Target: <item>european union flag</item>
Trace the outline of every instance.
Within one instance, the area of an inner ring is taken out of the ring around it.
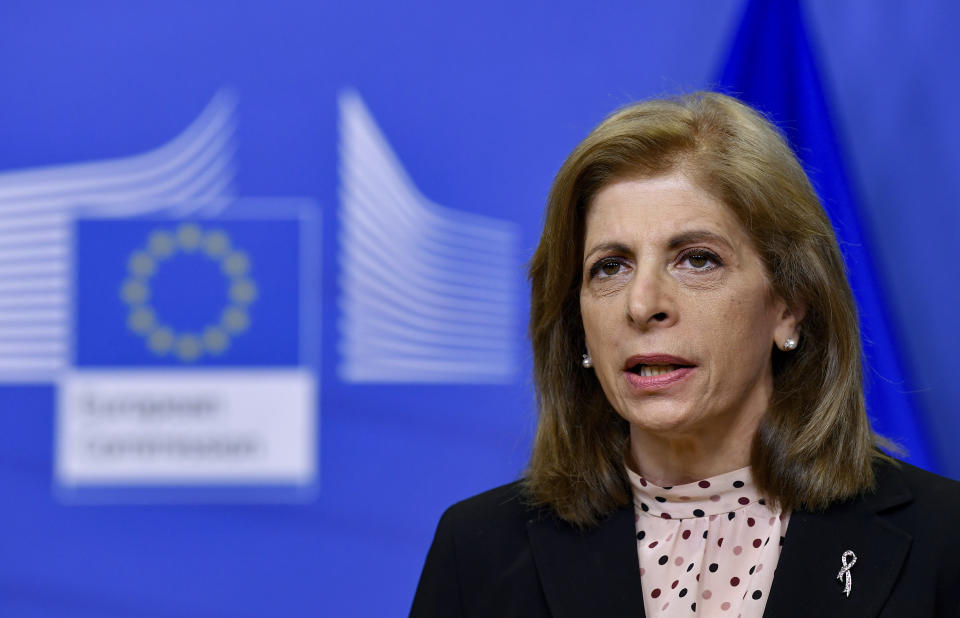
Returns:
[[[293,219],[207,219],[182,221],[163,219],[89,219],[76,222],[74,240],[74,363],[81,367],[295,366],[301,363],[300,221]]]
[[[719,81],[719,88],[764,112],[781,127],[804,165],[832,221],[846,260],[848,276],[859,307],[864,351],[868,410],[876,430],[905,446],[913,464],[935,470],[920,416],[911,397],[878,277],[875,272],[853,191],[845,170],[818,69],[798,0],[751,0],[747,5],[743,19]]]

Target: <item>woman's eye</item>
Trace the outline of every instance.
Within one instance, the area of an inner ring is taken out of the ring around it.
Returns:
[[[709,259],[707,256],[700,254],[696,254],[688,257],[689,264],[696,268],[702,268],[709,264]]]
[[[686,263],[691,269],[701,271],[714,269],[722,264],[720,258],[711,252],[700,250],[694,250],[686,253],[681,256],[680,263],[682,264]]]
[[[616,262],[609,261],[601,264],[600,270],[604,275],[611,276],[616,275],[620,271],[621,265]]]
[[[624,265],[621,259],[617,258],[606,258],[599,261],[592,267],[590,272],[591,278],[596,277],[604,278],[616,276],[622,272]]]

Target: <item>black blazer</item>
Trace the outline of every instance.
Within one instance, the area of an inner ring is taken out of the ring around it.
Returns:
[[[451,506],[442,517],[424,567],[410,614],[414,618],[453,617],[545,617],[562,618],[644,616],[632,504],[614,513],[599,526],[583,533],[559,520],[551,511],[526,507],[519,483],[509,484]],[[877,464],[878,490],[873,494],[836,505],[821,513],[797,511],[792,514],[764,616],[891,617],[960,616],[960,484],[907,465]],[[843,551],[853,549],[858,559],[852,570],[853,586],[847,599],[837,578]]]

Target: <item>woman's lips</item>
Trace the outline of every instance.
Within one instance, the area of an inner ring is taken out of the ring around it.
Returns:
[[[660,390],[686,378],[696,369],[695,365],[686,359],[671,355],[661,354],[631,356],[626,362],[624,372],[625,378],[634,389],[645,391],[651,391]]]
[[[623,372],[626,380],[635,389],[645,391],[652,391],[665,389],[669,386],[687,378],[697,368],[689,366],[674,367],[669,371],[655,375],[642,375],[628,370]]]

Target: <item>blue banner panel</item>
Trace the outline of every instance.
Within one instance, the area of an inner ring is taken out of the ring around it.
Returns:
[[[405,616],[440,515],[452,502],[522,476],[537,415],[526,326],[529,290],[524,266],[538,241],[547,191],[566,154],[611,110],[641,98],[709,87],[741,18],[746,1],[581,4],[557,3],[223,2],[5,2],[1,14],[0,201],[0,488],[10,507],[0,512],[0,617],[32,618]],[[825,86],[834,86],[859,184],[887,271],[913,355],[901,358],[929,407],[930,431],[948,472],[958,476],[958,382],[951,376],[956,337],[950,310],[960,302],[948,267],[959,219],[952,103],[958,89],[943,59],[958,56],[957,12],[945,3],[879,12],[872,1],[809,4],[811,40],[821,43]],[[219,228],[247,258],[246,287],[178,231],[181,222],[200,226],[200,238]],[[159,229],[176,238],[176,259],[135,259]],[[278,400],[275,392],[299,383],[298,408]],[[299,235],[263,217],[300,222]],[[148,402],[173,402],[162,418]],[[758,64],[774,57],[749,51]]]

